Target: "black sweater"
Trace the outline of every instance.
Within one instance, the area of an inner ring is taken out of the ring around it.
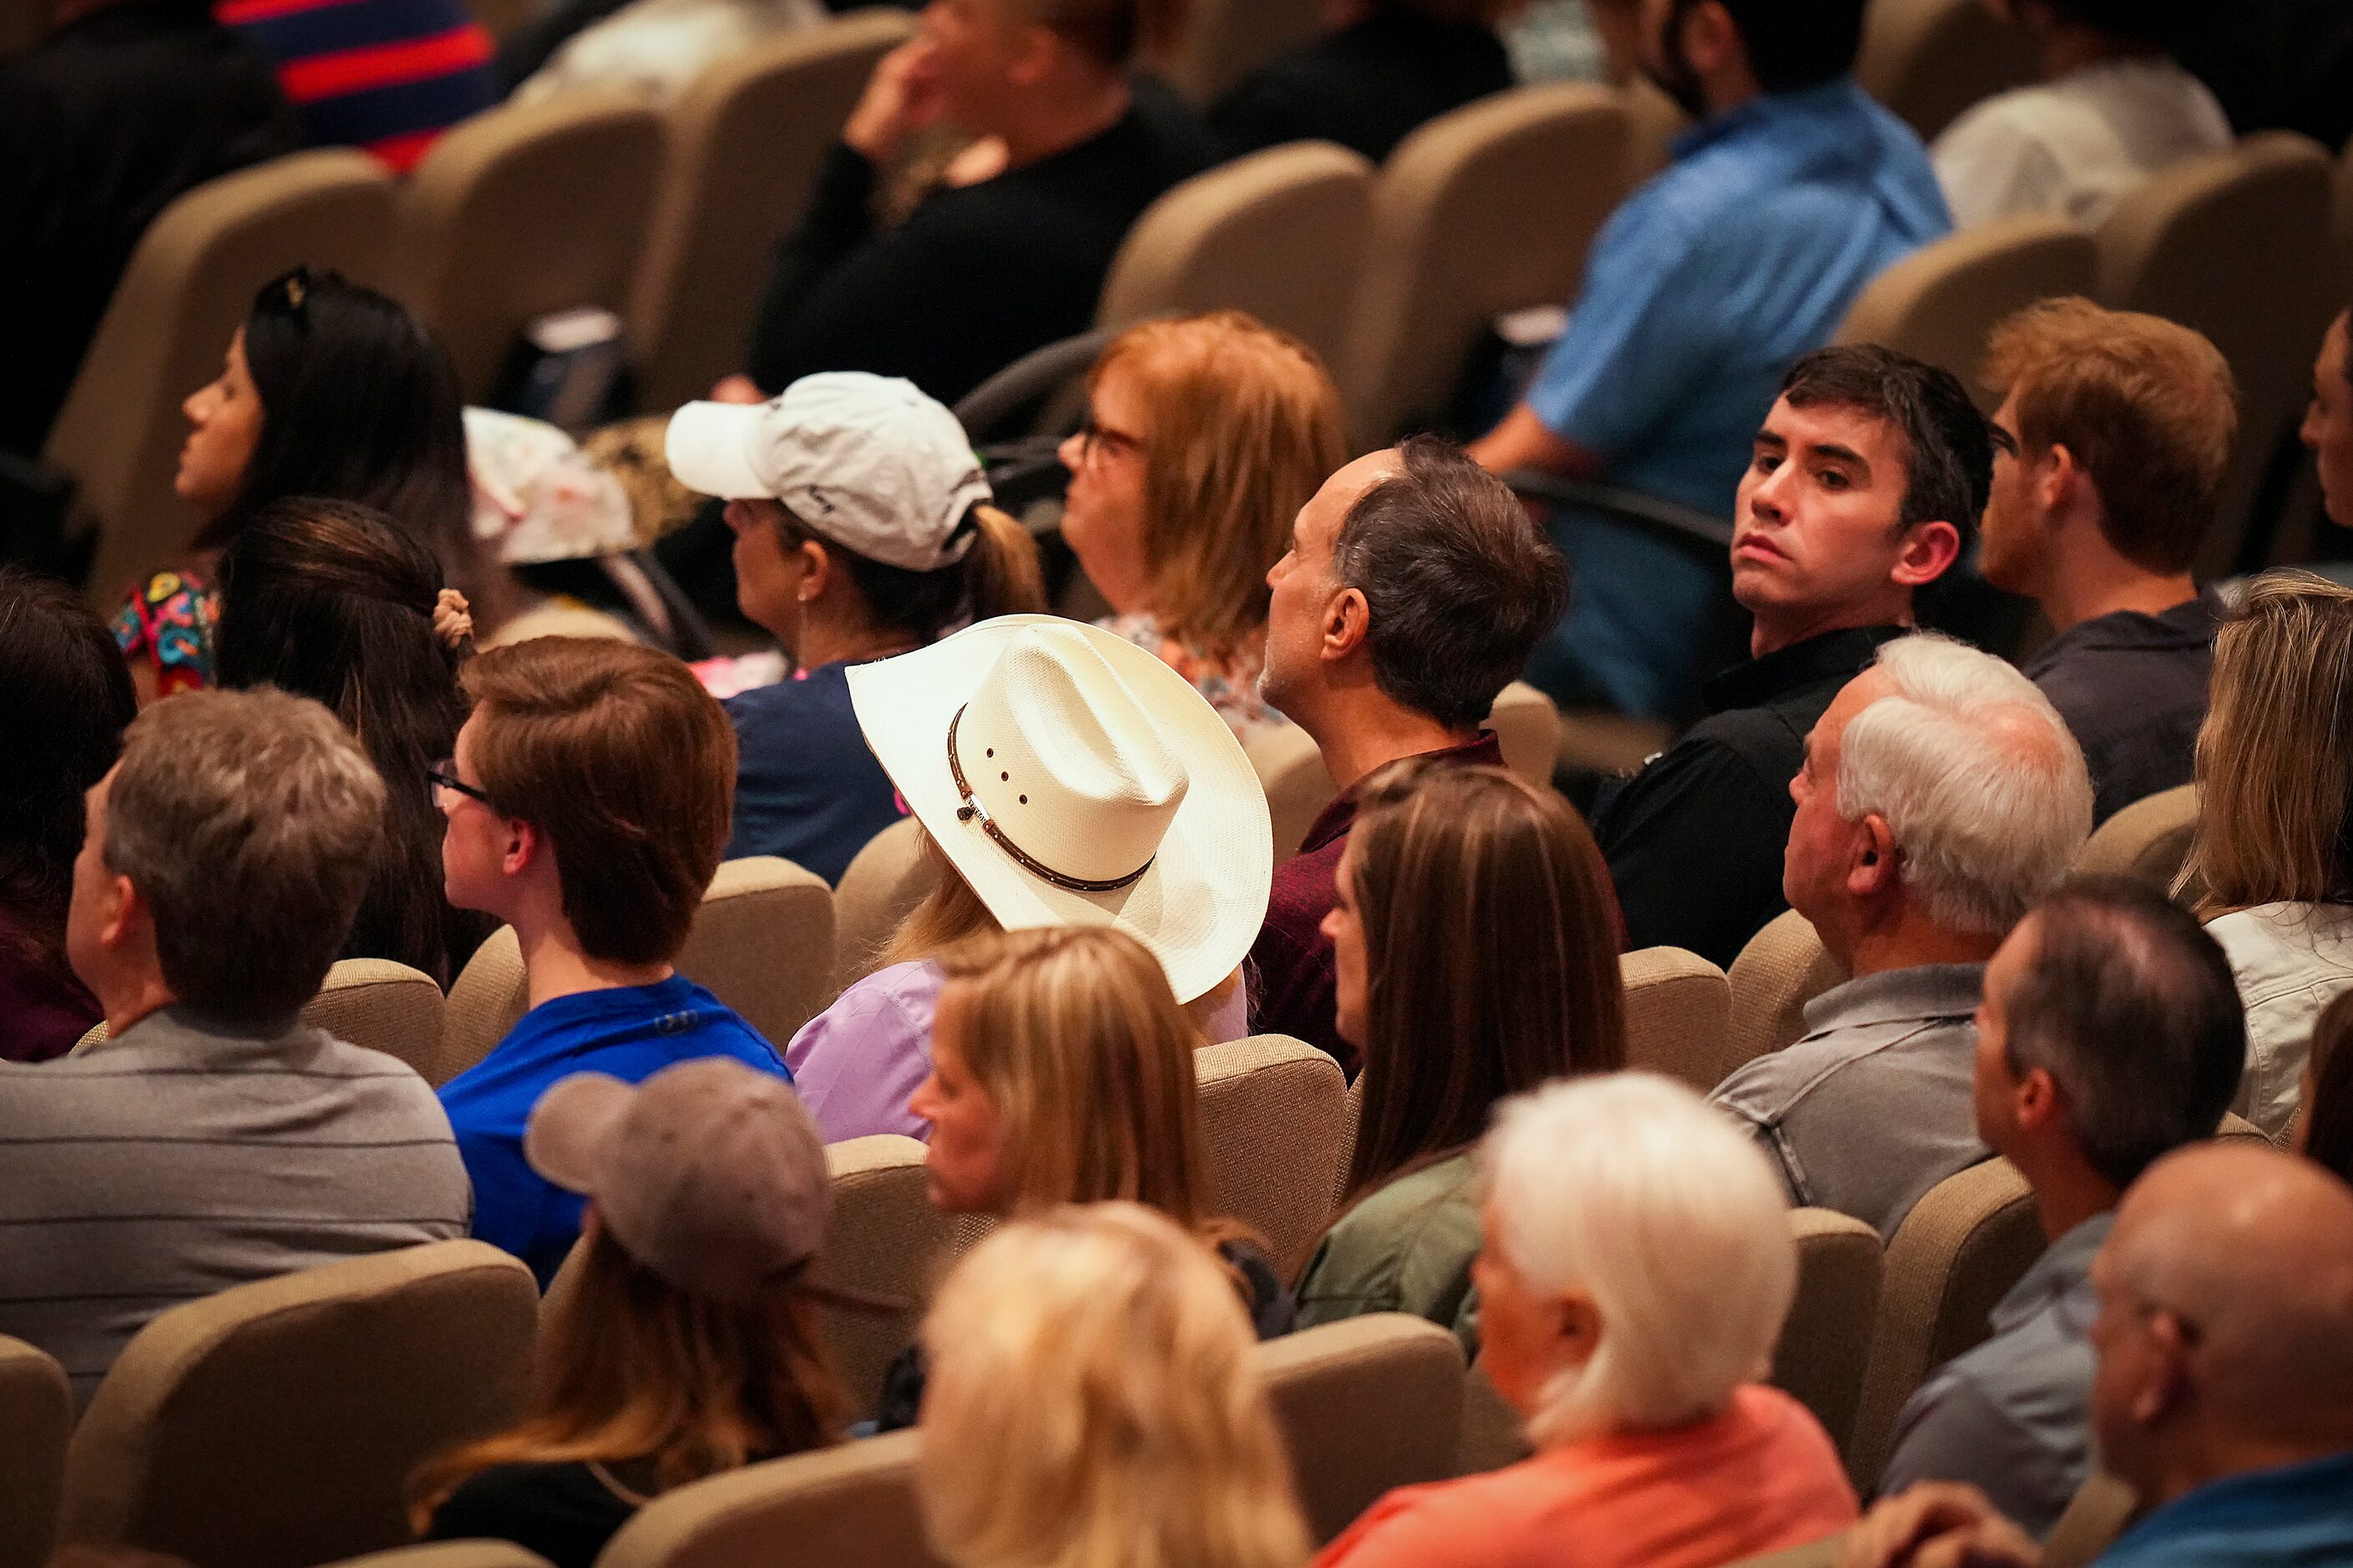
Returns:
[[[1435,22],[1400,5],[1390,5],[1364,20],[1275,59],[1237,87],[1212,110],[1210,126],[1234,156],[1299,139],[1330,139],[1379,163],[1413,130],[1438,115],[1514,85],[1508,54],[1493,31],[1478,26]]]

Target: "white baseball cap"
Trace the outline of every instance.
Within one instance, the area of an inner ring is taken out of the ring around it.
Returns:
[[[670,473],[691,490],[724,499],[769,499],[783,504],[798,522],[860,556],[911,571],[931,572],[960,559],[971,544],[970,509],[993,496],[969,439],[951,411],[905,380],[845,371],[806,376],[764,405],[750,405],[694,402],[679,408],[669,424],[665,446]]]

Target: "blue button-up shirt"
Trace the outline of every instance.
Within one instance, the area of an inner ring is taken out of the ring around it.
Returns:
[[[2124,1534],[2097,1562],[2098,1568],[2250,1568],[2259,1564],[2336,1564],[2353,1562],[2353,1452],[2318,1460],[2233,1475],[2198,1488],[2157,1510]]]
[[[1846,80],[1753,100],[1713,118],[1676,141],[1673,163],[1620,206],[1596,241],[1568,324],[1526,393],[1529,407],[1552,432],[1607,459],[1610,481],[1716,516],[1728,516],[1754,436],[1791,363],[1829,341],[1862,289],[1888,265],[1952,227],[1926,150],[1909,129]],[[1572,605],[1557,645],[1539,652],[1537,676],[1553,666],[1556,688],[1584,683],[1631,712],[1664,712],[1686,686],[1715,574],[1647,534],[1583,518],[1560,531],[1574,568]]]

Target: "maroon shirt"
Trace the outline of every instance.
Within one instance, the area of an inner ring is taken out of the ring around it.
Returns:
[[[71,973],[61,955],[46,952],[15,916],[0,910],[0,1061],[36,1062],[63,1056],[105,1015],[97,1001]]]
[[[1353,785],[1321,812],[1302,841],[1299,853],[1275,869],[1265,923],[1250,952],[1252,1033],[1288,1035],[1331,1054],[1353,1078],[1359,1064],[1356,1047],[1341,1038],[1336,1028],[1336,993],[1333,946],[1320,926],[1337,901],[1335,876],[1358,807]],[[1499,742],[1493,731],[1483,731],[1476,742],[1427,754],[1461,764],[1504,766]]]

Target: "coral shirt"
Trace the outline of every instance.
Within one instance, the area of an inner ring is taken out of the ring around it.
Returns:
[[[1831,1440],[1803,1406],[1778,1390],[1754,1384],[1740,1388],[1721,1415],[1672,1431],[1616,1435],[1568,1444],[1499,1471],[1391,1491],[1323,1552],[1316,1568],[1709,1568],[1829,1537],[1855,1521],[1857,1502]]]

